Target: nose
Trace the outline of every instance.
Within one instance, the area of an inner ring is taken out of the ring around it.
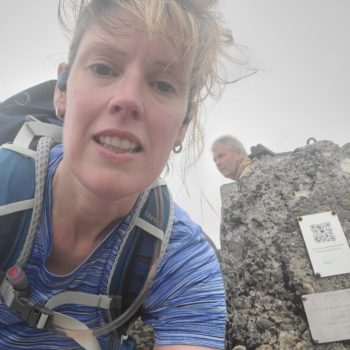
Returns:
[[[108,109],[111,114],[117,115],[122,117],[138,119],[143,116],[144,110],[144,87],[143,81],[140,75],[135,73],[124,73],[115,83],[112,87],[111,98],[109,101]]]

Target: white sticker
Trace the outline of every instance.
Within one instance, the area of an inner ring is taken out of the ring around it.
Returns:
[[[298,217],[299,224],[311,262],[314,273],[322,277],[332,276],[341,274],[350,273],[350,249],[344,233],[341,226],[337,215],[333,212],[325,212],[316,214]]]

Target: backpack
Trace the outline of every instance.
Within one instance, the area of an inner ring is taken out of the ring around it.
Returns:
[[[44,328],[70,336],[86,350],[100,350],[96,336],[115,330],[123,340],[131,323],[141,314],[142,304],[149,289],[158,264],[165,251],[172,227],[173,204],[170,194],[164,182],[160,178],[140,196],[135,212],[119,250],[108,280],[108,295],[93,295],[79,292],[67,291],[54,296],[44,305],[35,302],[26,296],[24,287],[20,284],[16,285],[5,272],[10,270],[10,274],[23,273],[20,267],[24,266],[30,254],[40,216],[49,155],[52,144],[61,142],[61,122],[56,118],[52,102],[55,81],[48,81],[20,93],[0,104],[0,145],[0,181],[1,185],[0,200],[0,296],[5,304],[17,312],[23,320],[33,327]],[[90,329],[80,321],[52,310],[60,304],[82,304],[105,309],[110,322],[98,329]],[[64,329],[70,329],[81,331],[68,333]],[[127,341],[124,348],[129,348]]]

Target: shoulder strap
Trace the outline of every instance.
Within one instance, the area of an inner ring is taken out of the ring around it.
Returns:
[[[0,150],[0,181],[1,185],[0,200],[0,271],[5,271],[16,262],[24,243],[29,226],[34,202],[33,200],[35,188],[35,168],[34,161],[30,158],[25,158],[10,151]],[[22,232],[25,233],[17,236],[16,232]]]
[[[171,232],[173,220],[173,204],[170,193],[165,183],[159,178],[143,195],[138,206],[139,210],[135,215],[135,221],[130,226],[111,272],[108,286],[110,295],[117,295],[121,296],[121,305],[111,308],[109,317],[113,320],[114,328],[119,328],[120,333],[125,332],[131,322],[139,316],[144,299],[151,286],[159,263],[165,251]]]
[[[4,144],[0,148],[0,181],[1,185],[0,200],[0,271],[3,271],[15,264],[23,265],[28,257],[34,237],[41,210],[45,179],[50,149],[53,141],[59,142],[61,138],[61,128],[58,126],[50,125],[39,121],[31,116],[27,116],[25,121],[13,143]],[[47,134],[52,137],[40,137]]]
[[[20,144],[16,150],[0,150],[0,179],[1,183],[0,204],[0,270],[4,271],[15,264],[19,265],[23,265],[28,257],[34,237],[41,210],[43,193],[50,148],[52,143],[52,139],[44,137],[39,140],[37,151],[34,154],[34,161],[24,150],[22,154]]]

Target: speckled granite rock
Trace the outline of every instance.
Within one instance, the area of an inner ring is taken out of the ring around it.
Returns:
[[[153,330],[151,327],[144,325],[144,324],[141,319],[137,319],[134,323],[129,333],[132,337],[133,336],[136,342],[137,346],[137,350],[151,350],[153,349],[154,339],[154,335]]]
[[[350,241],[350,143],[341,147],[329,141],[322,141],[311,145],[299,148],[289,154],[277,155],[264,154],[254,158],[250,173],[237,183],[237,190],[224,202],[221,232],[221,255],[228,301],[229,319],[227,335],[227,350],[237,349],[258,350],[268,349],[295,350],[337,350],[350,349],[350,341],[315,345],[312,340],[300,295],[350,288],[350,278],[349,274],[320,278],[314,276],[297,220],[298,216],[318,213],[331,210],[336,212],[349,243]]]

